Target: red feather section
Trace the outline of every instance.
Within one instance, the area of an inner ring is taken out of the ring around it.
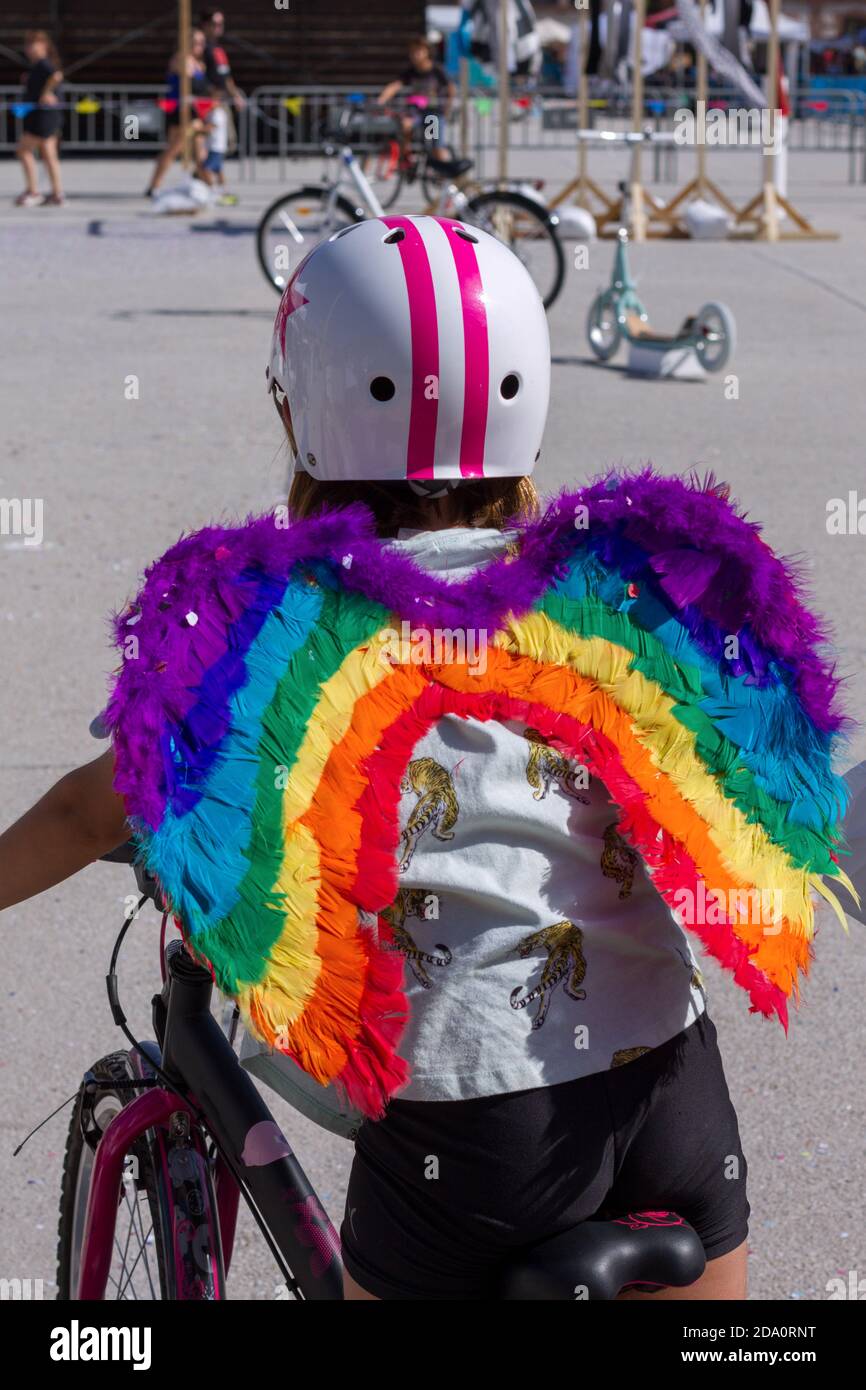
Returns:
[[[407,1017],[407,1003],[403,988],[403,956],[377,944],[372,932],[362,931],[365,941],[367,965],[360,1009],[360,1030],[350,1049],[348,1061],[335,1081],[336,1086],[343,1089],[350,1103],[374,1120],[382,1117],[388,1099],[406,1084],[410,1075],[409,1062],[395,1054]],[[379,923],[379,938],[387,935],[387,929]]]
[[[677,906],[676,895],[685,888],[697,895],[702,876],[682,844],[660,828],[648,809],[645,794],[625,770],[618,748],[608,737],[572,717],[550,711],[548,707],[495,691],[477,695],[430,683],[412,707],[404,711],[389,728],[378,749],[365,760],[363,771],[366,785],[355,806],[362,818],[358,873],[349,894],[356,905],[377,914],[393,903],[399,883],[396,853],[400,832],[398,812],[401,779],[418,740],[447,712],[481,719],[516,720],[536,727],[599,777],[620,809],[618,829],[641,856],[658,891],[672,909]],[[730,922],[687,924],[698,935],[708,953],[716,958],[749,994],[753,1012],[777,1016],[787,1030],[787,1003],[785,995],[752,961],[749,945],[738,937]],[[386,1090],[390,1084],[386,1069],[397,1060],[388,1049],[403,1028],[402,1016],[393,1028],[371,1028],[370,1036],[383,1045],[372,1054],[372,1062]],[[355,1085],[370,1078],[358,1057],[340,1078]],[[375,947],[371,953],[371,972],[376,955],[391,962],[402,959]],[[374,1089],[372,1081],[362,1092],[368,1104]]]

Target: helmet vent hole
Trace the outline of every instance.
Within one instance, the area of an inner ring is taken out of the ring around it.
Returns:
[[[455,234],[465,241],[475,244],[478,244],[478,237],[463,227],[458,226],[454,228]]]
[[[402,228],[395,228],[386,235],[383,239],[384,244],[395,244],[400,242],[405,239],[405,230]]]
[[[504,400],[511,400],[515,398],[519,391],[520,387],[520,379],[516,374],[510,373],[503,378],[500,387],[500,394]]]
[[[370,385],[370,392],[374,399],[381,402],[387,402],[393,398],[396,390],[394,382],[390,379],[384,376],[380,376],[373,379]]]

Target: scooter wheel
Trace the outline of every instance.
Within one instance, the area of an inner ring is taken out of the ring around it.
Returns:
[[[607,292],[601,292],[594,300],[590,308],[587,321],[587,336],[591,350],[600,361],[608,361],[616,354],[622,339],[622,330],[617,315],[617,308],[615,298]]]
[[[695,347],[699,358],[707,372],[716,372],[722,369],[732,355],[736,345],[736,327],[733,315],[725,304],[710,301],[701,308],[695,318],[694,331],[696,338]]]

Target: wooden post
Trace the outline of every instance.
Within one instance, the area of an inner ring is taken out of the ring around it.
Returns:
[[[501,187],[507,182],[508,173],[509,116],[510,98],[510,81],[508,65],[508,0],[500,0],[499,25],[499,121],[498,179]]]
[[[459,61],[459,85],[460,119],[459,127],[460,133],[460,154],[462,158],[466,158],[468,153],[469,129],[469,59],[463,55]]]
[[[768,0],[770,27],[767,61],[767,104],[771,117],[771,130],[776,135],[779,62],[779,45],[778,32],[779,0]],[[778,208],[775,181],[775,154],[766,147],[763,158],[763,238],[772,242],[779,241]]]
[[[579,132],[588,128],[588,17],[586,5],[582,4],[579,9],[579,46],[580,50],[578,74],[577,99],[577,128]],[[587,143],[578,136],[578,169],[577,204],[585,208],[589,206],[587,198],[587,180],[588,152]]]
[[[706,108],[708,88],[707,73],[707,57],[700,49],[697,55],[697,108],[699,115],[697,130],[697,178],[695,190],[699,198],[705,198],[706,178]],[[700,0],[700,15],[701,25],[705,28],[705,18],[706,0]]]
[[[635,0],[634,11],[635,33],[633,55],[633,116],[632,123],[634,132],[641,133],[643,124],[642,33],[646,12],[646,0]],[[631,210],[631,236],[634,241],[640,242],[645,240],[647,219],[645,214],[642,181],[642,148],[640,143],[636,143],[633,148],[630,200]]]
[[[181,140],[181,157],[182,167],[187,170],[190,166],[189,132],[191,84],[190,80],[189,65],[191,30],[191,0],[179,0],[178,9],[178,42],[180,122]]]

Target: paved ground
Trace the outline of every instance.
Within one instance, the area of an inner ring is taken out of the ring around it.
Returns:
[[[142,164],[67,163],[68,208],[13,210],[19,177],[13,164],[0,164],[0,262],[4,345],[0,390],[0,496],[44,498],[45,544],[32,549],[0,537],[0,823],[12,819],[65,770],[98,752],[86,729],[102,702],[110,665],[104,617],[131,593],[142,566],[188,528],[269,505],[283,492],[287,462],[263,384],[268,332],[276,301],[256,267],[249,230],[276,187],[272,179],[244,185],[241,206],[210,220],[154,219],[138,195],[146,176]],[[817,224],[842,233],[835,242],[706,245],[650,243],[632,252],[652,321],[669,328],[708,299],[724,299],[737,315],[739,398],[727,400],[719,379],[700,385],[642,383],[589,362],[583,328],[589,301],[610,270],[611,245],[592,246],[589,269],[572,270],[551,318],[555,362],[552,409],[539,481],[547,488],[582,479],[603,464],[652,460],[665,471],[708,467],[727,478],[775,547],[804,556],[819,608],[835,619],[853,712],[866,715],[861,683],[866,659],[866,536],[828,537],[825,521],[827,499],[866,492],[864,374],[866,189],[846,184],[842,157],[815,154],[792,160],[792,195]],[[830,921],[821,927],[816,965],[789,1036],[749,1015],[741,994],[710,965],[711,996],[750,1167],[752,1298],[823,1299],[828,1279],[866,1268],[862,1206],[864,1176],[861,1000],[866,990],[866,936],[855,926],[849,939]],[[50,1121],[14,1161],[10,1151],[26,1132],[74,1090],[84,1066],[119,1043],[104,998],[103,977],[132,877],[124,869],[100,865],[2,918],[6,1003],[3,1013],[0,1170],[1,1276],[53,1279],[58,1185],[67,1114]],[[276,1112],[335,1220],[339,1220],[352,1149],[276,1104]],[[157,978],[157,917],[151,913],[137,927],[123,958],[122,993],[133,1027],[148,1035],[148,1002]],[[244,1222],[231,1282],[233,1297],[272,1298],[277,1276],[251,1221]],[[757,185],[757,156],[718,156],[716,176],[743,203]],[[570,170],[540,159],[521,170],[562,182]],[[139,400],[124,399],[125,378],[139,377]],[[851,761],[866,756],[866,737],[853,739]],[[613,164],[599,168],[610,187]]]

